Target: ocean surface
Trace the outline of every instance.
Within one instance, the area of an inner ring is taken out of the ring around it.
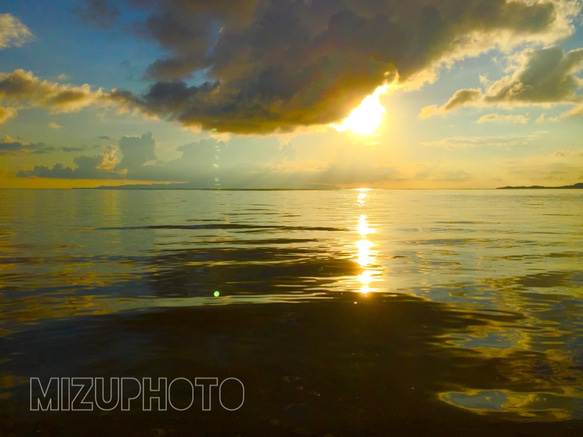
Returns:
[[[583,418],[583,190],[505,190],[423,191],[363,190],[305,191],[88,190],[0,190],[0,396],[13,430],[40,419],[23,408],[30,376],[124,374],[142,376],[176,371],[188,359],[191,376],[222,370],[245,381],[249,407],[220,421],[235,434],[242,423],[250,430],[259,423],[268,434],[278,427],[287,431],[341,435],[352,427],[375,434],[371,424],[398,422],[405,431],[416,419],[432,418],[447,427],[455,423],[515,424],[542,423],[552,426],[568,423],[567,431],[580,429]],[[326,407],[341,412],[340,430],[327,418]],[[71,422],[64,431],[78,430],[81,424]],[[260,379],[253,366],[265,371]],[[251,413],[261,410],[263,420]]]

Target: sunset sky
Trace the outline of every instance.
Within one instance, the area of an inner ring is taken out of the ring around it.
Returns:
[[[506,185],[566,185],[583,181],[583,20],[581,2],[573,0],[167,0],[5,0],[0,3],[0,187],[66,187],[179,182],[194,188],[300,188],[325,186],[403,188],[491,188]]]

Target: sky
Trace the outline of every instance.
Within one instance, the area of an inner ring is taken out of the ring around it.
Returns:
[[[509,185],[566,185],[583,182],[583,14],[580,0],[192,0],[3,0],[0,4],[0,188],[64,188],[112,185],[164,185],[198,188],[287,188],[364,187],[398,189],[492,188]]]

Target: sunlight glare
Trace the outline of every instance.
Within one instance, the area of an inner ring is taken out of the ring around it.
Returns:
[[[359,219],[358,229],[359,233],[362,237],[364,237],[369,234],[375,232],[375,230],[369,227],[367,222],[367,218],[365,215],[361,215]]]
[[[381,124],[383,115],[387,110],[380,104],[379,99],[380,95],[387,92],[387,86],[383,86],[376,89],[374,93],[366,97],[358,107],[354,109],[342,123],[342,125],[333,125],[337,130],[341,132],[349,130],[362,135],[372,135],[378,128]]]
[[[370,248],[374,245],[369,241],[364,239],[357,242],[356,245],[358,249],[358,258],[357,262],[363,267],[366,267],[370,262]]]
[[[366,197],[367,197],[366,193],[362,192],[361,192],[358,197],[357,201],[359,205],[359,206],[363,206],[365,202]]]

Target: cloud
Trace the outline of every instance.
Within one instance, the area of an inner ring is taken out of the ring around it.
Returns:
[[[2,111],[14,117],[17,110],[35,107],[45,108],[54,113],[68,113],[78,111],[91,105],[110,106],[117,106],[121,111],[120,102],[111,98],[110,94],[104,93],[101,88],[93,91],[88,84],[77,86],[41,80],[31,72],[18,69],[11,73],[0,73],[0,101],[8,101],[13,107],[0,109],[0,121],[7,120],[6,116],[2,117]]]
[[[516,115],[507,115],[495,113],[491,113],[483,116],[478,119],[477,122],[479,124],[490,122],[501,122],[523,124],[527,124],[530,120],[525,116],[520,114]]]
[[[61,147],[61,150],[65,152],[79,152],[83,151],[87,148],[86,146],[72,147],[64,146],[66,147]]]
[[[8,108],[0,106],[0,124],[2,124],[8,120],[16,116],[17,112],[16,109],[12,108]]]
[[[552,122],[550,123],[558,122],[560,119],[560,117],[550,117],[545,114],[541,114],[536,120],[536,123]]]
[[[273,139],[239,139],[237,145],[210,138],[178,147],[182,154],[180,158],[163,164],[142,167],[140,172],[133,172],[133,178],[145,180],[179,180],[188,181],[190,186],[203,187],[215,187],[217,180],[224,187],[264,188],[269,187],[305,187],[324,184],[331,185],[350,185],[375,184],[395,178],[398,172],[394,167],[384,164],[380,152],[367,147],[363,149],[362,144],[337,143],[335,148],[336,156],[331,156],[328,149],[306,151],[297,149],[293,144],[281,144]]]
[[[10,73],[0,73],[0,99],[10,101],[20,105],[42,107],[49,109],[53,112],[61,112],[65,113],[77,111],[93,103],[103,100],[103,92],[99,89],[93,92],[87,84],[77,87],[69,85],[62,85],[54,82],[42,81],[32,73],[20,69]]]
[[[441,110],[443,112],[448,112],[477,101],[481,96],[481,90],[477,89],[465,89],[461,90],[458,90],[443,107]]]
[[[418,117],[420,119],[424,119],[438,114],[442,114],[480,101],[482,97],[482,91],[479,89],[463,89],[455,92],[453,96],[443,106],[439,107],[436,105],[432,105],[424,107]]]
[[[43,142],[37,143],[28,143],[24,141],[17,141],[6,135],[5,141],[0,142],[0,155],[19,154],[45,154],[59,150],[65,152],[81,152],[87,149],[87,146],[79,146],[73,147],[69,146],[57,147],[47,145]]]
[[[113,170],[112,157],[115,153],[115,149],[109,149],[101,154],[93,156],[79,156],[74,159],[75,168],[66,167],[61,163],[57,163],[52,167],[48,167],[43,165],[34,167],[33,170],[23,171],[17,172],[16,177],[23,177],[53,178],[66,179],[121,179],[122,175]]]
[[[528,144],[539,137],[544,132],[540,132],[527,135],[497,136],[483,136],[465,137],[461,136],[449,137],[441,140],[421,143],[422,145],[430,147],[439,147],[447,150],[471,148],[486,147],[514,147]]]
[[[571,117],[583,114],[583,103],[575,107],[561,115],[563,117]]]
[[[510,107],[530,105],[573,104],[581,101],[581,97],[575,92],[583,86],[583,81],[575,75],[583,69],[583,48],[572,50],[565,54],[560,47],[551,47],[537,50],[526,50],[518,55],[519,66],[513,74],[504,77],[490,85],[486,91],[479,89],[466,89],[458,90],[441,108],[434,105],[423,108],[418,118],[424,118],[438,114],[444,114],[466,106],[497,106]],[[577,115],[578,112],[576,108],[570,115]]]
[[[157,177],[143,165],[155,159],[155,141],[149,132],[140,137],[134,136],[124,136],[119,141],[118,146],[108,145],[101,153],[92,156],[82,155],[73,159],[76,168],[66,167],[61,163],[56,163],[53,167],[41,166],[35,166],[33,170],[24,170],[17,173],[17,177],[32,177],[78,179],[139,179],[142,174]],[[60,150],[67,152],[77,152],[85,150],[85,146],[78,147],[61,147]],[[172,174],[166,176],[172,179]],[[51,151],[56,149],[51,147]]]
[[[423,107],[419,115],[418,116],[419,119],[425,119],[440,113],[440,111],[437,105],[429,105],[424,107]]]
[[[575,91],[583,85],[580,80],[574,75],[583,68],[583,48],[573,50],[565,54],[558,46],[539,50],[527,51],[522,54],[523,62],[519,70],[511,76],[507,76],[491,85],[486,94],[485,103],[530,103],[534,104],[547,103],[569,103],[577,101]]]
[[[298,188],[324,184],[335,185],[373,185],[394,179],[400,174],[395,167],[385,164],[382,149],[364,148],[360,142],[351,143],[339,134],[335,148],[336,156],[331,155],[328,147],[316,148],[312,146],[298,150],[292,143],[280,144],[276,138],[238,138],[236,143],[209,138],[179,146],[180,157],[166,162],[156,160],[155,152],[156,142],[150,132],[140,136],[123,136],[116,146],[110,145],[101,153],[94,155],[84,155],[74,158],[74,166],[66,166],[60,163],[49,166],[38,166],[18,172],[17,177],[63,178],[72,179],[113,179],[187,182],[189,187],[204,188],[227,187],[250,188]],[[83,148],[59,148],[64,151],[83,151]]]
[[[70,168],[58,163],[52,167],[38,166],[31,170],[18,172],[17,177],[33,177],[79,179],[117,179],[163,181],[188,181],[198,187],[210,188],[215,186],[215,178],[219,178],[223,184],[236,187],[243,186],[261,186],[272,183],[277,184],[286,178],[272,168],[272,164],[293,158],[294,151],[292,146],[281,147],[277,144],[250,143],[249,147],[234,146],[214,139],[208,139],[180,146],[181,158],[162,163],[155,161],[155,140],[150,132],[140,136],[125,136],[120,139],[117,146],[108,146],[104,152],[94,156],[80,156],[74,159],[75,168]]]
[[[93,25],[99,28],[106,29],[115,25],[121,13],[119,9],[111,2],[107,0],[85,0],[85,6],[74,10],[84,21]]]
[[[0,49],[11,47],[19,47],[35,38],[32,33],[32,32],[18,19],[10,14],[0,14]]]
[[[48,153],[57,149],[50,147],[43,143],[26,143],[18,141],[14,141],[8,136],[5,141],[0,143],[0,155],[27,154],[41,154]]]
[[[48,126],[52,129],[57,130],[61,128],[63,127],[57,124],[58,123],[50,122]]]
[[[177,180],[188,181],[200,187],[213,187],[216,176],[224,183],[231,187],[248,186],[269,180],[277,186],[283,177],[280,173],[285,173],[289,171],[288,165],[284,165],[276,168],[276,164],[284,164],[295,160],[295,149],[290,145],[281,146],[273,141],[256,141],[252,139],[240,139],[239,144],[226,143],[214,137],[183,145],[177,149],[181,154],[180,158],[163,163],[147,165],[128,171],[128,177],[145,180]]]
[[[146,114],[177,121],[187,126],[199,126],[203,129],[245,134],[293,131],[297,127],[335,123],[346,117],[354,107],[379,86],[396,78],[403,87],[434,79],[439,68],[470,56],[475,56],[497,47],[506,50],[524,43],[550,44],[573,33],[572,19],[581,7],[578,3],[561,0],[537,1],[466,0],[461,8],[458,0],[437,0],[428,5],[426,1],[382,2],[375,0],[344,0],[278,1],[242,0],[235,2],[223,0],[189,2],[174,0],[162,2],[133,0],[130,4],[147,17],[132,27],[136,34],[159,45],[165,54],[148,67],[146,77],[156,81],[142,96],[118,89],[112,97],[138,108]],[[194,77],[205,77],[207,82],[194,84],[187,81]]]
[[[123,158],[117,166],[119,170],[125,170],[130,172],[134,171],[145,164],[147,162],[155,159],[155,142],[151,133],[146,133],[140,137],[128,136],[123,136],[119,142],[119,148],[123,156]]]

